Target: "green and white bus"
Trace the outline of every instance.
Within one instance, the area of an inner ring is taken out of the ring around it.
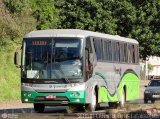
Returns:
[[[112,35],[89,31],[85,30],[73,29],[53,29],[51,30],[45,30],[33,31],[27,34],[26,35],[23,40],[21,60],[21,99],[23,103],[33,103],[36,112],[43,112],[46,105],[65,105],[79,107],[87,107],[88,110],[93,111],[102,104],[109,104],[109,106],[117,105],[124,106],[126,101],[134,100],[139,98],[139,81],[140,73],[138,44],[137,40],[121,37],[117,35]],[[18,52],[16,50],[14,62],[18,67]]]

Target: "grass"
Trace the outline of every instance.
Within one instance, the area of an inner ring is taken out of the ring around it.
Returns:
[[[20,70],[16,68],[13,62],[14,57],[14,53],[15,49],[14,44],[9,44],[11,45],[4,47],[6,48],[1,48],[0,53],[0,102],[7,101],[16,100],[20,99]]]

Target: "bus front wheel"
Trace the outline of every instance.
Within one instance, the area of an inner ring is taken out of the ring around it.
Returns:
[[[89,106],[87,107],[89,112],[90,110],[92,112],[96,110],[97,99],[96,96],[96,91],[94,89],[94,91],[91,98],[91,103],[87,105]]]
[[[40,113],[44,112],[45,106],[44,104],[34,103],[34,108],[35,112]]]

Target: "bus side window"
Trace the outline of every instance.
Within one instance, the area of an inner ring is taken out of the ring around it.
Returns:
[[[128,63],[128,57],[127,59],[128,55],[127,48],[127,43],[124,43],[124,62],[127,63]]]
[[[127,48],[128,56],[128,63],[130,63],[130,46],[129,44]]]
[[[117,53],[116,57],[116,61],[119,62],[120,60],[120,46],[119,42],[116,42],[116,55]]]
[[[107,40],[104,40],[104,60],[111,61],[112,61],[112,50],[111,41]]]
[[[140,63],[139,62],[139,48],[140,47],[136,46],[136,64]]]
[[[98,39],[94,39],[94,43],[95,51],[97,59],[98,60],[102,60],[102,42],[101,41],[103,40]]]
[[[128,44],[128,63],[132,63],[133,60],[131,59],[133,58],[132,55],[132,45],[130,44]]]
[[[104,60],[108,60],[109,59],[108,54],[109,50],[108,49],[108,41],[104,41]]]
[[[118,42],[114,42],[113,40],[112,45],[112,49],[113,53],[112,51],[113,55],[112,54],[113,58],[114,63],[115,62],[119,61],[119,53],[118,49],[119,45]]]
[[[114,62],[115,60],[115,43],[116,42],[112,41],[112,58]]]
[[[131,56],[132,60],[132,64],[133,63],[137,62],[134,60],[136,60],[135,55],[135,47],[136,46],[132,45],[131,50],[132,58]]]
[[[112,43],[113,57],[113,61],[118,62],[120,61],[120,46],[119,42],[114,42]]]
[[[122,42],[120,45],[120,62],[125,62],[125,56],[124,53],[125,55],[124,48],[124,44]]]

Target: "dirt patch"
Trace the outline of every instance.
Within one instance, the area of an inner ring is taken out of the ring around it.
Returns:
[[[19,100],[15,101],[11,101],[3,102],[0,103],[0,109],[12,109],[15,108],[13,109],[18,108],[31,108],[34,106],[31,104],[23,103]]]

